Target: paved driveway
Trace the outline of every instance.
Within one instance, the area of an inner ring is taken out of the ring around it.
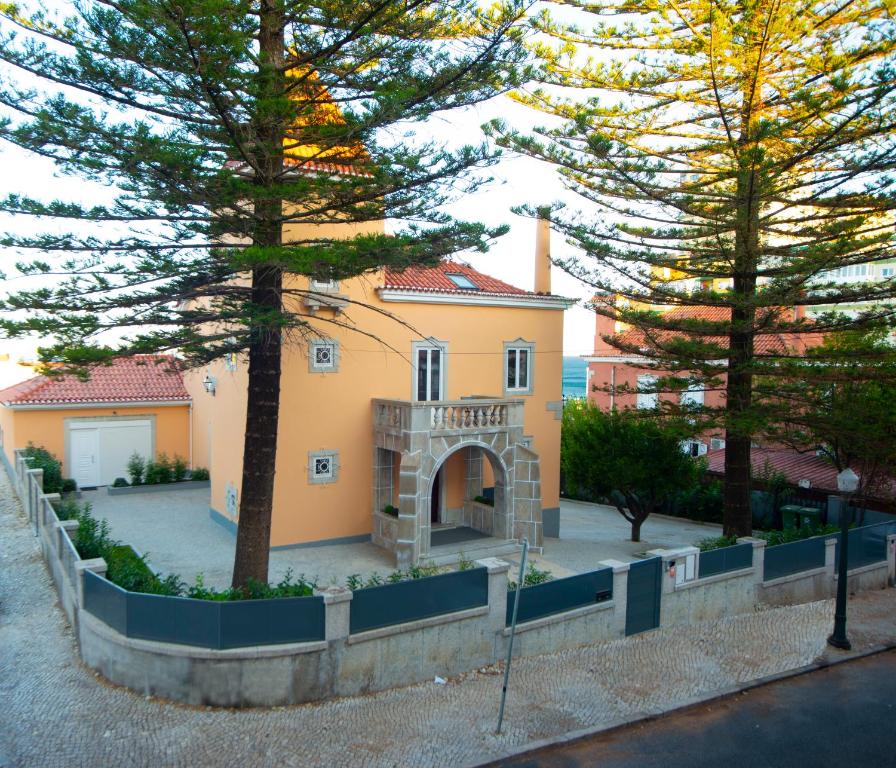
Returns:
[[[109,522],[114,537],[128,543],[147,555],[150,563],[163,573],[175,572],[189,582],[201,573],[207,584],[220,587],[229,585],[233,564],[235,536],[209,517],[208,489],[162,491],[110,497],[104,490],[84,492],[83,500],[92,504],[96,514]],[[602,559],[634,560],[647,549],[676,547],[692,544],[705,537],[720,535],[721,527],[658,516],[649,518],[642,528],[642,542],[629,542],[630,527],[614,507],[563,500],[561,504],[561,539],[546,539],[544,555],[531,558],[556,577],[595,569]],[[304,574],[321,585],[342,584],[351,573],[386,575],[395,569],[393,556],[370,542],[275,551],[271,553],[270,578],[275,582],[290,568],[297,574]]]

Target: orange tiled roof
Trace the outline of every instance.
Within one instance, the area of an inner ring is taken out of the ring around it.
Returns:
[[[148,355],[117,359],[109,365],[98,365],[92,369],[90,379],[83,381],[72,375],[57,377],[37,376],[0,391],[0,403],[13,406],[32,405],[50,405],[88,403],[114,403],[181,400],[189,402],[190,396],[184,386],[181,372],[172,368],[175,358],[165,355]]]
[[[482,273],[467,265],[447,260],[433,267],[410,267],[400,272],[389,269],[385,271],[384,287],[387,288],[427,292],[470,294],[522,295],[535,296],[539,295],[524,290]],[[447,275],[457,274],[465,277],[476,285],[478,290],[459,288]]]
[[[757,333],[754,342],[754,349],[759,354],[800,354],[811,348],[818,346],[824,341],[822,333],[801,332],[799,333]],[[667,320],[699,320],[718,323],[726,322],[730,317],[730,309],[725,307],[699,306],[675,307],[662,315]],[[619,339],[625,344],[643,348],[648,346],[644,332],[637,328],[631,328],[620,334]],[[679,331],[663,330],[655,331],[656,337],[661,343],[680,335],[689,336],[686,330]],[[705,343],[724,346],[728,340],[722,336],[698,336],[694,336]]]

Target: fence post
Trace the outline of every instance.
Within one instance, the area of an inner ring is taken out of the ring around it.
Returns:
[[[888,568],[888,584],[892,587],[896,586],[896,534],[891,534],[887,536],[887,548],[886,548]]]
[[[55,546],[58,559],[63,560],[65,550],[63,538],[63,530],[67,533],[70,540],[75,544],[76,540],[75,534],[79,524],[77,520],[65,520],[57,523],[56,528]]]
[[[39,497],[43,490],[43,469],[38,468],[36,469],[27,469],[25,475],[26,475],[25,494],[27,500],[26,505],[29,520],[34,521],[35,533],[37,533],[37,518]]]
[[[488,573],[488,604],[489,628],[494,632],[497,639],[496,648],[502,648],[503,631],[506,625],[506,618],[508,587],[507,573],[510,567],[509,563],[498,558],[491,557],[475,561],[475,566],[486,568]]]
[[[627,592],[629,564],[613,559],[607,559],[596,563],[600,567],[611,568],[613,572],[612,593],[613,608],[612,627],[613,633],[621,637],[625,636],[627,605]]]
[[[350,609],[353,592],[345,587],[333,586],[314,590],[314,596],[323,596],[325,613],[325,641],[347,640],[350,632]]]
[[[749,543],[753,545],[752,556],[752,565],[754,577],[754,583],[758,585],[764,581],[764,560],[765,550],[767,543],[765,540],[749,536],[747,537],[741,537],[737,538],[737,544],[745,544]]]
[[[105,576],[107,571],[107,562],[102,558],[94,558],[86,560],[81,560],[75,563],[76,579],[75,589],[77,605],[84,608],[84,586],[86,578],[86,571],[91,571],[100,576]]]

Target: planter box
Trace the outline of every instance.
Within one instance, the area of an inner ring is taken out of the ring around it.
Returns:
[[[200,481],[186,480],[178,482],[133,486],[127,486],[119,487],[107,486],[107,493],[113,496],[176,490],[186,490],[202,488],[210,488],[210,480]]]

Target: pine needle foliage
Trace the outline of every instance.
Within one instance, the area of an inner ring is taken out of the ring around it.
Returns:
[[[872,283],[852,280],[860,265],[878,265],[894,257],[894,180],[896,111],[895,24],[891,0],[861,0],[845,3],[823,0],[575,0],[553,3],[534,23],[540,33],[535,48],[545,62],[539,86],[517,94],[520,100],[552,117],[543,128],[524,134],[498,122],[491,129],[505,145],[556,165],[566,184],[583,202],[578,211],[551,210],[552,222],[584,255],[560,265],[596,289],[595,312],[640,330],[643,341],[628,345],[611,336],[605,340],[659,370],[658,391],[677,391],[688,385],[723,392],[724,407],[698,409],[705,422],[721,424],[726,432],[725,534],[749,535],[750,442],[774,416],[773,404],[754,396],[755,379],[774,377],[782,359],[801,352],[800,335],[810,329],[802,311],[817,315],[810,328],[818,334],[889,322],[893,318],[896,277]],[[851,313],[826,311],[853,304]]]
[[[62,371],[80,371],[120,355],[176,350],[187,365],[198,365],[235,352],[248,358],[249,380],[245,457],[234,583],[266,582],[282,346],[310,333],[301,300],[307,289],[294,275],[337,281],[387,267],[434,263],[444,255],[467,249],[484,250],[504,229],[451,218],[440,211],[443,204],[487,181],[481,170],[497,157],[485,143],[448,149],[433,140],[406,140],[410,125],[441,112],[474,104],[519,84],[528,75],[519,22],[526,4],[513,0],[484,5],[472,0],[182,0],[84,0],[66,5],[58,16],[39,5],[0,3],[0,106],[0,138],[54,162],[58,172],[110,186],[110,201],[44,200],[13,193],[0,201],[0,212],[34,219],[27,234],[5,234],[0,246],[20,258],[14,271],[33,279],[0,301],[0,334],[38,334],[53,340],[41,353]],[[358,235],[349,239],[321,236],[319,226],[352,225]],[[386,217],[401,223],[393,237],[375,233]]]

